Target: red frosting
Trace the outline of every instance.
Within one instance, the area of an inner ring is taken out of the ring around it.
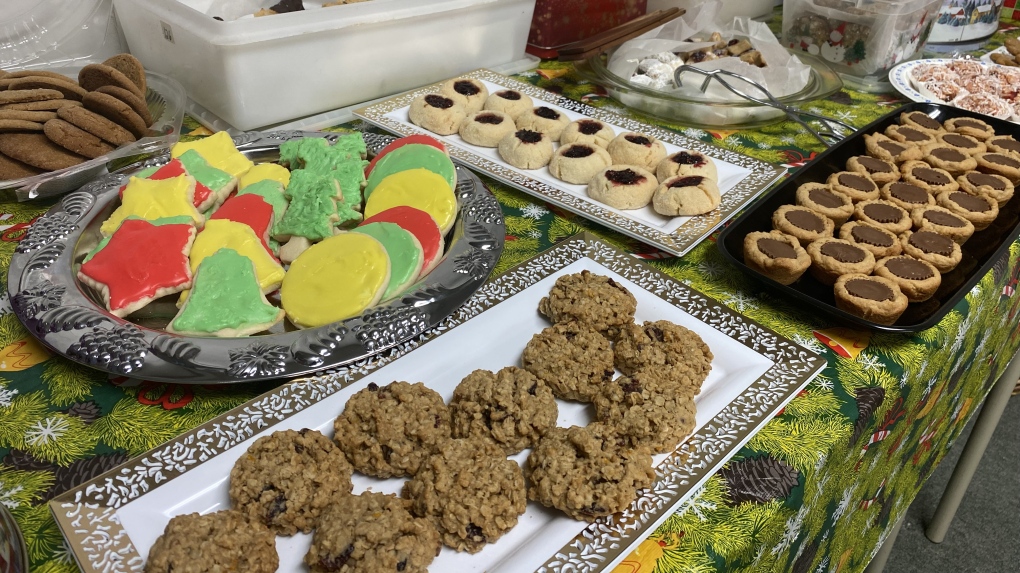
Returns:
[[[375,165],[380,159],[388,153],[405,145],[412,144],[422,144],[432,146],[446,153],[446,149],[443,143],[427,135],[412,135],[395,140],[383,148],[370,162],[365,171],[366,178],[370,174]]]
[[[272,251],[267,242],[270,228],[273,223],[274,212],[272,206],[257,194],[247,194],[238,196],[233,196],[222,204],[209,219],[224,219],[244,224],[250,227],[260,239],[267,252],[273,255]]]
[[[174,159],[146,178],[148,179],[157,180],[171,179],[187,173],[182,163],[178,159]],[[212,191],[200,182],[196,181],[193,204],[200,211],[204,211],[210,207],[215,197]],[[121,199],[123,196],[124,186],[120,188],[120,193]]]
[[[361,225],[377,222],[387,222],[394,223],[414,235],[418,240],[423,250],[423,269],[429,269],[436,258],[442,255],[443,239],[439,228],[432,217],[424,211],[408,206],[397,206],[381,212],[363,221]]]
[[[156,298],[158,290],[189,286],[192,279],[188,258],[183,252],[194,236],[194,227],[187,224],[154,225],[148,221],[140,219],[126,219],[114,233],[107,245],[81,266],[80,272],[94,281],[106,285],[109,292],[109,310],[114,311],[124,308],[140,300]]]

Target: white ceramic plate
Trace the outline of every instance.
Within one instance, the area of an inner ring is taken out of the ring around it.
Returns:
[[[228,476],[233,463],[257,437],[280,429],[314,428],[332,436],[332,423],[350,396],[371,382],[383,385],[395,380],[422,381],[448,399],[462,378],[477,368],[495,370],[518,363],[527,341],[549,324],[537,313],[537,305],[559,276],[585,269],[617,279],[637,297],[637,321],[668,319],[696,331],[714,352],[713,368],[697,399],[697,432],[673,453],[656,456],[657,481],[625,511],[588,525],[530,501],[514,530],[473,556],[445,548],[429,568],[436,572],[457,572],[608,571],[637,542],[687,498],[826,365],[822,358],[720,305],[590,235],[582,234],[569,239],[485,285],[456,313],[436,329],[397,348],[385,356],[284,385],[52,501],[51,508],[79,564],[85,572],[140,571],[149,549],[172,516],[192,512],[209,512],[228,507]],[[280,571],[299,571],[312,536],[300,534],[290,538],[279,537]],[[558,426],[589,423],[593,413],[587,405],[559,401]],[[354,490],[399,493],[403,479],[379,480],[355,474]],[[513,457],[523,464],[528,451]]]
[[[634,210],[616,209],[587,197],[586,185],[568,184],[552,176],[547,167],[535,170],[520,170],[503,161],[496,149],[476,146],[467,143],[457,135],[439,136],[409,123],[408,112],[411,101],[420,95],[439,92],[440,82],[355,111],[355,115],[383,128],[402,135],[426,133],[442,140],[448,147],[450,154],[489,176],[677,256],[681,256],[700,242],[783,175],[785,170],[737,153],[727,151],[681,135],[619,116],[487,70],[478,70],[464,75],[482,81],[491,93],[503,89],[512,89],[528,95],[539,105],[550,107],[566,115],[571,121],[587,117],[598,119],[612,127],[617,134],[628,131],[641,132],[659,139],[670,153],[682,150],[696,150],[712,158],[717,165],[722,202],[718,208],[707,214],[691,217],[665,217],[654,212],[650,206]]]
[[[891,69],[889,73],[889,81],[898,92],[908,99],[915,102],[951,105],[951,103],[933,97],[918,90],[911,78],[911,73],[917,66],[928,64],[944,64],[953,60],[941,58],[939,59],[932,59],[914,60],[902,63]],[[998,66],[983,58],[981,64],[985,66]],[[1013,121],[1007,116],[1006,120]]]

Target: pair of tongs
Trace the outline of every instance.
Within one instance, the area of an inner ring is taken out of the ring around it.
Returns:
[[[829,147],[845,138],[849,134],[855,131],[854,127],[836,119],[805,111],[782,103],[765,88],[756,82],[742,75],[725,70],[705,70],[689,65],[680,65],[674,72],[674,79],[678,87],[682,86],[682,76],[686,71],[706,76],[700,88],[704,93],[713,79],[731,92],[754,103],[771,107],[785,112],[788,117],[800,125],[817,139],[825,146]],[[764,99],[750,95],[733,86],[723,76],[729,76],[744,82],[757,89],[764,95]],[[824,126],[824,130],[819,131],[814,129],[802,118],[808,118],[818,121]],[[840,128],[847,130],[847,133],[840,132]]]
[[[639,36],[667,23],[685,14],[685,10],[674,7],[667,9],[655,11],[585,39],[562,46],[558,50],[558,60],[563,61],[575,61],[587,59]]]

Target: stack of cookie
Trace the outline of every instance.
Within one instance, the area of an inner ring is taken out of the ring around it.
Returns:
[[[901,113],[899,124],[890,125],[884,132],[863,135],[868,155],[849,158],[845,171],[830,174],[825,182],[803,183],[796,192],[796,205],[783,205],[772,215],[773,231],[748,233],[744,241],[744,261],[749,267],[783,284],[794,284],[807,270],[817,281],[834,288],[836,307],[879,324],[894,324],[912,302],[919,317],[939,307],[939,297],[957,288],[967,273],[956,270],[954,282],[942,278],[962,264],[975,266],[974,257],[965,258],[960,247],[976,232],[996,224],[1000,207],[1009,201],[1020,178],[1020,143],[1009,136],[997,135],[992,127],[979,119],[967,117],[949,119],[944,124],[919,111]],[[993,241],[982,241],[973,254],[996,246]],[[1006,225],[1014,223],[1004,219],[997,222]]]
[[[119,54],[100,64],[91,64],[83,67],[76,80],[60,74],[43,70],[0,72],[0,180],[12,180],[70,167],[101,156],[145,136],[153,122],[146,100],[146,80],[144,68],[138,60],[129,54]]]
[[[597,201],[621,210],[640,209],[650,205],[658,214],[671,217],[704,214],[716,208],[721,201],[716,167],[711,159],[698,152],[681,151],[668,156],[665,146],[652,136],[636,132],[616,133],[612,127],[596,119],[584,118],[573,121],[562,111],[546,106],[534,106],[530,96],[515,90],[502,90],[489,94],[485,84],[473,78],[455,78],[443,84],[438,94],[426,94],[413,99],[409,111],[409,121],[441,136],[457,134],[469,145],[496,149],[505,162],[518,169],[533,170],[547,167],[550,175],[570,185],[585,185],[587,194]]]

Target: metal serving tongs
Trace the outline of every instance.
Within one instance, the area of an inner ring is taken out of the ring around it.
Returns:
[[[752,102],[781,110],[791,119],[801,126],[827,147],[844,139],[848,135],[841,132],[840,128],[847,130],[850,134],[855,131],[854,127],[832,118],[804,111],[782,103],[765,88],[756,82],[742,75],[725,70],[705,70],[689,65],[680,65],[674,72],[674,79],[678,87],[683,85],[681,76],[685,72],[691,72],[705,76],[700,89],[704,93],[713,79],[733,93]],[[766,99],[760,99],[739,90],[721,76],[729,76],[747,83],[760,91]],[[825,131],[818,131],[812,128],[802,117],[810,118],[821,122],[825,127]]]

